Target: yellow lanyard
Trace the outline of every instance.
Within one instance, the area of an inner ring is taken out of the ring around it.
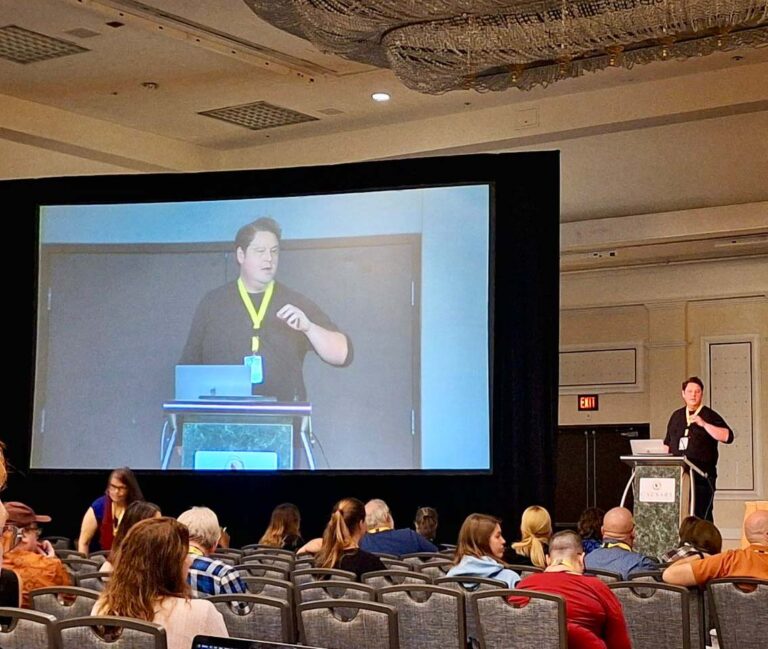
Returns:
[[[194,546],[189,546],[188,553],[188,554],[192,554],[198,556],[205,556],[203,552],[198,548]]]
[[[684,432],[684,436],[687,437],[689,434],[689,430],[692,423],[695,417],[698,416],[704,404],[700,404],[700,406],[695,410],[693,414],[690,414],[687,407],[685,409],[686,416],[687,426]]]
[[[259,308],[257,312],[250,295],[247,290],[241,278],[238,278],[237,283],[239,293],[242,301],[252,321],[254,330],[258,331],[260,328],[265,316],[274,291],[274,281],[270,281],[267,285]],[[255,354],[259,349],[259,339],[258,335],[253,335],[251,343],[251,351]]]
[[[605,542],[602,547],[608,549],[615,548],[617,547],[627,551],[631,551],[630,546],[625,543],[621,542]]]

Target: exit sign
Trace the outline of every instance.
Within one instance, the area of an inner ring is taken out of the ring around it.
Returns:
[[[599,411],[598,395],[594,394],[592,395],[578,395],[578,411]]]

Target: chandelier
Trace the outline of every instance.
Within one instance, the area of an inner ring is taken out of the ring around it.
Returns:
[[[438,94],[457,89],[500,90],[515,87],[525,90],[610,67],[627,67],[659,60],[683,59],[768,44],[768,0],[243,0],[259,17],[284,30],[313,42],[320,50],[376,66],[390,68],[405,86],[422,93]]]

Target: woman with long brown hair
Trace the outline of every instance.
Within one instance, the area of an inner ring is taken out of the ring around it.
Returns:
[[[113,574],[92,611],[93,615],[124,616],[157,623],[166,629],[168,649],[189,649],[195,635],[229,636],[222,616],[211,603],[203,599],[190,599],[187,582],[189,535],[187,527],[169,517],[143,519],[131,528],[117,551]]]
[[[359,580],[362,574],[368,572],[387,569],[378,557],[359,548],[359,541],[367,532],[365,506],[361,501],[355,498],[345,498],[335,504],[329,521],[323,534],[321,547],[315,558],[315,565],[319,568],[337,568],[354,572]]]
[[[140,488],[133,472],[127,466],[113,470],[110,474],[105,494],[95,500],[86,512],[82,520],[80,535],[78,541],[78,551],[87,554],[93,550],[110,550],[120,522],[126,509],[132,502],[144,499]]]
[[[495,579],[505,582],[509,588],[513,588],[520,579],[520,575],[506,567],[502,560],[506,543],[501,532],[500,520],[492,516],[474,513],[466,518],[460,529],[458,543],[454,559],[455,565],[448,571],[447,576],[454,577],[468,576]]]
[[[142,520],[160,517],[162,514],[160,509],[156,504],[139,500],[132,503],[128,506],[116,532],[108,558],[98,570],[102,572],[111,572],[114,568],[114,564],[118,549],[128,532],[134,525]]]
[[[275,507],[271,515],[269,526],[259,541],[259,544],[294,551],[303,545],[300,529],[300,513],[298,507],[291,503],[284,503]]]

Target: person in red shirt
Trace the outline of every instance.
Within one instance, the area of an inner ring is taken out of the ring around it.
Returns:
[[[547,566],[544,572],[528,575],[516,585],[518,589],[537,591],[562,596],[565,600],[569,649],[632,649],[621,604],[609,588],[596,577],[584,575],[584,553],[580,536],[572,531],[561,531],[552,536],[549,546],[549,553],[546,558]],[[525,605],[528,600],[524,597],[510,595],[509,602],[518,606]]]

